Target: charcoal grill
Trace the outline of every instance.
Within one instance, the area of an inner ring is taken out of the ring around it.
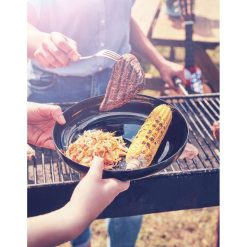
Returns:
[[[118,217],[161,212],[215,206],[219,205],[219,144],[212,135],[211,127],[214,121],[219,120],[220,108],[219,94],[206,94],[202,95],[195,95],[168,97],[160,97],[177,107],[187,119],[189,126],[189,142],[197,147],[199,151],[199,155],[192,160],[182,159],[178,160],[162,171],[147,177],[138,180],[132,181],[129,190],[119,195],[102,213],[98,218]],[[36,148],[36,158],[27,162],[28,196],[28,216],[33,216],[49,212],[63,206],[69,199],[75,187],[79,180],[79,174],[73,170],[62,161],[55,152],[51,150]],[[60,106],[64,109],[71,106],[71,104],[64,104]]]

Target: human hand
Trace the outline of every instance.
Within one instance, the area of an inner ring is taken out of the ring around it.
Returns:
[[[31,146],[27,144],[27,160],[32,160],[33,157],[35,157],[35,152],[34,148],[33,150]]]
[[[114,179],[102,179],[103,165],[103,158],[95,157],[92,162],[92,164],[87,174],[82,179],[75,189],[70,200],[69,205],[73,208],[72,212],[78,212],[78,214],[84,213],[86,216],[83,218],[89,218],[89,221],[94,219],[102,212],[105,207],[109,205],[118,194],[128,189],[130,184],[129,180],[125,182]]]
[[[162,65],[158,68],[162,79],[163,80],[167,83],[168,83],[169,87],[175,89],[176,91],[176,88],[173,82],[173,78],[176,77],[180,78],[185,84],[185,82],[183,66],[179,64],[171,62],[166,60],[166,61],[162,63]]]
[[[60,124],[65,124],[65,120],[62,112],[60,107],[55,105],[42,104],[34,103],[28,103],[27,123],[28,139],[28,143],[41,147],[43,147],[51,149],[55,149],[52,139],[52,131],[56,121]]]
[[[41,64],[43,67],[50,68],[54,68],[63,67],[68,65],[70,61],[76,61],[79,59],[80,55],[77,50],[77,45],[75,41],[58,32],[53,32],[51,33],[46,33],[42,36],[43,40],[41,40],[39,47],[35,50],[33,55],[37,62]]]
[[[95,157],[89,171],[76,187],[69,202],[63,207],[55,211],[39,216],[28,218],[28,246],[55,246],[73,239],[77,237],[80,233],[86,229],[89,225],[103,210],[107,205],[111,203],[116,196],[121,192],[128,189],[130,182],[122,182],[115,179],[102,179],[103,161],[101,158]]]

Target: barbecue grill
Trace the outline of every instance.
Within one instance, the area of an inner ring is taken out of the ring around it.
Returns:
[[[219,120],[219,106],[220,108],[219,93],[214,94],[194,95],[168,97],[160,97],[165,101],[172,104],[178,108],[188,121],[189,127],[189,142],[198,148],[200,154],[192,160],[182,159],[178,160],[162,171],[141,179],[132,181],[129,190],[122,193],[103,211],[99,218],[118,217],[152,213],[185,209],[199,208],[219,205],[219,144],[212,135],[211,127],[214,121]],[[36,158],[27,162],[28,196],[28,216],[33,216],[49,212],[62,207],[69,199],[75,187],[79,180],[79,174],[68,166],[60,159],[55,151],[44,149],[36,148]],[[70,104],[61,104],[63,110],[72,105]]]

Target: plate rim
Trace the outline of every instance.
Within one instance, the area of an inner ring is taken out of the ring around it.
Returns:
[[[176,155],[181,154],[181,153],[185,147],[186,143],[188,142],[189,132],[188,122],[179,109],[175,106],[169,103],[162,99],[142,94],[137,94],[137,96],[138,96],[151,99],[151,100],[160,101],[161,104],[165,104],[170,106],[178,112],[180,116],[183,120],[185,124],[187,132],[186,135],[185,140],[183,144],[173,155],[166,159],[157,163],[150,165],[149,166],[136,169],[128,170],[109,170],[103,169],[103,173],[108,173],[113,175],[122,173],[123,174],[130,174],[134,172],[141,171],[147,171],[153,168],[155,169],[163,163],[168,161],[169,159],[173,159]],[[57,122],[54,126],[52,134],[52,138],[57,152],[61,155],[67,159],[68,159],[77,166],[79,171],[80,170],[81,171],[86,169],[88,171],[90,167],[78,163],[66,156],[64,154],[58,147],[54,137],[54,133],[57,125],[58,127],[59,125]],[[100,95],[95,97],[85,99],[72,105],[72,106],[66,109],[63,113],[64,114],[70,110],[74,107],[86,101],[87,100],[91,100],[99,98],[105,95]],[[66,163],[69,167],[71,165],[66,162]],[[78,168],[80,167],[83,169]],[[74,169],[73,166],[72,169]],[[150,175],[153,173],[149,174]]]

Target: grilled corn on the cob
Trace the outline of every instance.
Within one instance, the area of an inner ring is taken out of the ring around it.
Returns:
[[[164,137],[167,131],[172,119],[172,111],[170,106],[164,104],[156,107],[149,115],[135,137],[132,142],[128,150],[126,157],[126,164],[127,162],[126,168],[130,170],[135,169],[142,167],[146,167],[150,165]]]

